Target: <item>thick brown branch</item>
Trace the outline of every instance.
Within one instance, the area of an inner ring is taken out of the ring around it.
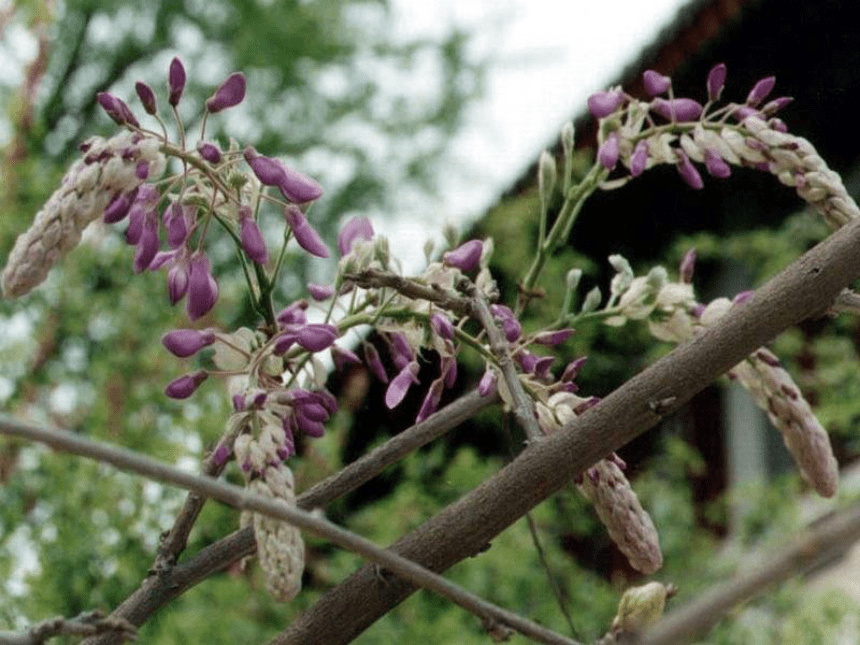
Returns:
[[[391,464],[395,463],[412,451],[426,444],[470,418],[480,410],[498,400],[498,396],[482,397],[475,392],[471,392],[432,415],[425,421],[409,428],[325,480],[315,485],[297,498],[298,506],[306,510],[321,507],[366,483]],[[190,588],[203,581],[213,573],[224,569],[244,557],[254,554],[256,547],[252,529],[246,527],[205,548],[187,561],[172,568],[163,568],[144,579],[139,587],[110,614],[125,618],[139,627],[160,608]],[[109,634],[86,640],[84,645],[110,645],[119,642]]]
[[[664,402],[661,413],[670,413],[738,362],[790,326],[826,311],[843,288],[860,275],[860,220],[852,222],[815,247],[758,290],[746,304],[731,311],[718,327],[712,328],[640,373],[561,431],[531,445],[500,472],[396,543],[392,550],[433,570],[442,571],[467,557],[476,555],[499,533],[586,468],[655,425],[661,418],[649,404]],[[394,579],[381,588],[372,567],[365,566],[332,590],[271,642],[279,644],[347,643],[414,591],[413,586]]]

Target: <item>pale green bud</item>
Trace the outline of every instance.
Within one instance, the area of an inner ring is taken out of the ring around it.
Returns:
[[[668,274],[665,268],[661,266],[656,266],[650,270],[646,279],[649,286],[656,292],[660,290],[668,281]]]
[[[602,299],[602,295],[599,287],[595,287],[590,291],[589,291],[582,306],[581,313],[587,313],[592,312],[598,308]]]
[[[552,154],[545,150],[541,154],[539,160],[538,177],[539,195],[542,203],[547,204],[550,200],[555,187],[557,176],[556,162]]]
[[[569,121],[563,125],[561,132],[561,140],[565,158],[569,159],[573,152],[575,132],[573,122]]]
[[[640,632],[658,621],[663,615],[666,600],[675,589],[671,586],[666,586],[659,582],[651,582],[643,586],[630,588],[624,592],[618,606],[617,614],[612,622],[612,631],[617,632]]]

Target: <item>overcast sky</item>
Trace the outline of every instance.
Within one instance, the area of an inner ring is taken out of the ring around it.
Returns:
[[[672,21],[685,0],[603,0],[599,2],[580,0],[436,0],[432,3],[394,0],[399,30],[405,37],[444,32],[447,25],[456,24],[475,34],[475,52],[490,55],[495,64],[490,69],[485,99],[471,108],[469,124],[453,144],[453,172],[443,178],[443,192],[436,204],[427,205],[419,220],[400,219],[385,224],[396,253],[403,248],[402,257],[422,258],[420,251],[430,226],[437,228],[449,220],[462,226],[485,211],[539,154],[540,150],[552,144],[563,123],[583,110],[588,95],[604,87],[656,37],[660,29]]]

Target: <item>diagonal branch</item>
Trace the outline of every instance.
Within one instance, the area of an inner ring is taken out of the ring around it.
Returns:
[[[520,616],[481,599],[455,584],[390,551],[382,549],[372,542],[309,512],[286,504],[282,501],[254,493],[245,488],[200,475],[188,473],[164,463],[121,447],[99,442],[68,432],[31,425],[0,414],[0,431],[9,435],[42,442],[66,452],[83,456],[114,465],[120,469],[141,474],[151,479],[179,486],[205,497],[211,497],[243,511],[250,511],[287,522],[305,531],[362,556],[385,569],[377,569],[377,576],[387,571],[449,599],[479,617],[487,629],[503,632],[510,627],[536,641],[550,645],[581,645]]]
[[[747,303],[730,311],[717,327],[707,330],[630,380],[561,431],[527,447],[520,456],[488,480],[396,543],[392,550],[435,571],[443,571],[467,557],[477,555],[499,533],[586,468],[657,424],[664,414],[673,411],[752,352],[792,325],[826,311],[843,288],[860,275],[860,219],[849,223],[782,271],[754,294]],[[280,645],[293,645],[325,642],[330,645],[348,643],[416,589],[397,578],[381,589],[372,567],[365,566],[328,593],[271,642]]]

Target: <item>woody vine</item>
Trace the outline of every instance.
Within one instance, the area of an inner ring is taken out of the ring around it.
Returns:
[[[347,220],[336,239],[337,273],[331,284],[307,284],[307,297],[290,303],[275,302],[276,286],[284,274],[286,250],[295,244],[313,257],[328,258],[333,252],[313,227],[313,204],[324,192],[315,180],[250,146],[206,139],[206,121],[245,99],[245,76],[231,73],[205,103],[199,134],[193,142],[178,113],[187,74],[178,57],[169,66],[167,103],[178,137],[171,140],[155,91],[139,82],[136,95],[155,128],[144,127],[122,98],[102,92],[97,101],[120,128],[111,138],[92,137],[81,145],[81,155],[10,254],[1,280],[5,297],[22,297],[43,282],[52,267],[77,245],[85,228],[95,223],[126,224],[125,240],[134,247],[133,272],[165,271],[169,302],[184,302],[187,323],[162,335],[163,348],[183,361],[211,347],[210,366],[186,371],[164,385],[167,398],[188,399],[209,378],[219,379],[234,411],[224,422],[223,435],[203,461],[201,473],[214,478],[233,466],[243,474],[247,496],[168,479],[196,491],[162,541],[155,575],[170,574],[206,495],[241,503],[240,535],[254,537],[232,555],[257,554],[270,594],[287,603],[300,592],[305,553],[300,527],[336,539],[333,527],[309,523],[297,510],[297,499],[291,466],[298,436],[321,437],[338,401],[325,389],[330,369],[361,363],[386,385],[384,404],[395,409],[411,388],[425,388],[414,429],[434,432],[383,458],[387,464],[463,420],[450,411],[467,416],[498,402],[514,416],[532,447],[569,432],[604,405],[598,398],[578,391],[576,379],[587,358],[582,355],[561,366],[547,349],[561,344],[582,325],[644,323],[656,340],[689,346],[750,305],[751,292],[700,303],[693,288],[695,252],[690,250],[676,271],[659,266],[638,277],[621,255],[608,258],[615,274],[606,290],[579,294],[580,269],[570,267],[562,309],[539,330],[525,334],[519,319],[536,297],[544,263],[568,238],[584,201],[597,189],[619,189],[657,165],[670,164],[693,190],[703,186],[701,167],[714,179],[728,180],[733,165],[755,167],[793,188],[836,230],[858,218],[860,212],[838,177],[805,139],[793,135],[776,115],[789,98],[767,100],[776,83],[771,76],[755,84],[743,103],[721,103],[727,68],[718,64],[706,78],[706,103],[673,95],[671,79],[651,70],[644,73],[647,100],[630,96],[618,87],[592,95],[587,106],[600,125],[595,163],[579,182],[573,176],[574,129],[569,123],[561,130],[562,158],[542,153],[539,165],[539,236],[532,263],[521,278],[516,302],[503,303],[489,268],[493,240],[467,240],[437,254],[428,248],[428,264],[420,275],[404,276],[386,241],[363,216]],[[755,347],[725,372],[746,388],[782,436],[804,479],[823,497],[837,492],[838,468],[826,433],[790,375],[769,348]],[[663,563],[658,531],[624,475],[625,463],[610,449],[571,475],[631,565],[646,576],[656,573]],[[257,327],[226,330],[200,326],[218,302],[219,286],[206,251],[219,234],[234,242],[252,306],[259,318]],[[603,643],[633,638],[659,619],[673,587],[654,581],[625,595]],[[486,367],[474,393],[439,411],[444,391],[455,385],[459,351],[467,347],[481,355]],[[571,642],[494,609],[469,608],[482,617],[491,635],[502,637],[512,627],[541,642]],[[357,480],[319,492],[318,505],[372,477],[382,467],[360,462]],[[375,560],[410,582],[442,591],[435,581],[397,561]],[[682,402],[673,394],[645,402],[650,413],[658,418]],[[262,219],[284,226],[279,248],[271,251],[259,224]],[[420,364],[430,358],[439,362],[435,378],[427,387],[418,380]],[[366,341],[368,329],[376,332],[396,369],[387,371],[375,345]],[[305,624],[291,627],[278,642],[302,642]],[[843,294],[831,303],[834,311],[854,309],[852,296]],[[110,639],[129,637],[128,624],[108,630]],[[564,199],[557,214],[548,210],[558,190]],[[344,643],[364,627],[357,625],[343,631]],[[350,544],[371,560],[385,556]],[[87,447],[67,448],[86,455]]]

